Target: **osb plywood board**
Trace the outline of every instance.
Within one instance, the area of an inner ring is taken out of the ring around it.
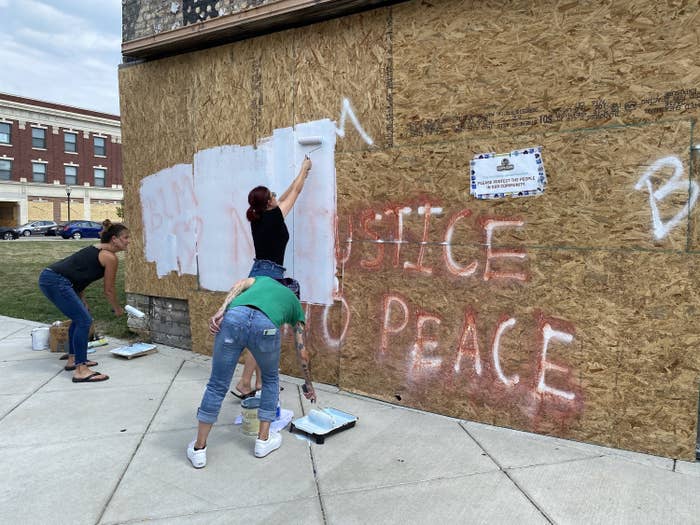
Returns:
[[[310,353],[312,377],[314,381],[332,384],[338,384],[338,377],[340,353],[340,345],[343,335],[343,330],[347,321],[347,312],[345,303],[337,301],[332,305],[328,306],[304,304],[306,320],[306,337],[305,344]],[[293,334],[291,329],[285,329],[280,366],[283,373],[298,377],[302,377],[293,343]]]
[[[688,163],[689,167],[689,195],[697,195],[700,201],[700,139],[697,126],[695,126],[694,131],[692,145],[693,143],[693,149],[690,154]],[[688,249],[696,252],[700,252],[700,211],[698,208],[696,199],[696,204],[690,211],[690,215],[688,237]]]
[[[191,54],[194,59],[192,70],[194,88],[193,105],[182,109],[190,113],[196,129],[196,137],[192,140],[195,151],[226,145],[252,145],[255,139],[253,125],[253,102],[255,97],[253,81],[253,68],[256,56],[256,41],[243,41]]]
[[[44,202],[38,201],[29,201],[27,213],[28,213],[28,221],[41,220],[53,220],[53,216],[54,206],[53,202],[45,201]]]
[[[645,125],[596,130],[584,133],[553,133],[486,140],[443,142],[371,152],[336,154],[338,201],[341,208],[352,206],[357,212],[352,220],[359,238],[371,238],[373,234],[385,239],[396,239],[401,227],[404,240],[419,240],[429,243],[426,257],[440,256],[448,235],[459,235],[470,224],[478,235],[470,235],[471,242],[484,243],[486,235],[485,221],[493,220],[523,222],[517,229],[521,232],[512,241],[525,246],[545,246],[658,250],[687,250],[688,234],[687,212],[689,173],[687,154],[692,124],[684,119]],[[492,151],[507,152],[532,146],[541,146],[548,184],[542,196],[478,201],[468,193],[470,162],[475,154]],[[499,226],[493,237],[493,243],[507,243]],[[420,209],[434,207],[429,217]],[[658,190],[672,189],[658,199]],[[359,208],[353,203],[357,200],[364,202]],[[340,224],[346,222],[341,213]]]
[[[138,65],[120,70],[120,82],[123,142],[124,206],[125,215],[124,222],[131,230],[131,243],[127,256],[126,291],[144,294],[185,299],[189,289],[196,288],[196,278],[192,276],[177,277],[173,274],[160,279],[156,274],[155,264],[146,262],[144,256],[144,235],[139,190],[142,179],[174,164],[191,162],[194,151],[192,120],[188,109],[192,104],[192,90],[191,73],[194,62],[190,54],[151,63]]]
[[[198,353],[206,355],[212,355],[214,340],[214,336],[209,333],[209,320],[222,304],[226,294],[220,293],[199,291],[190,294],[188,298],[188,303],[190,319],[190,326],[192,337],[192,351]]]
[[[345,116],[344,138],[337,138],[336,151],[365,149],[370,145],[355,129],[347,109],[343,110],[345,100],[350,104],[353,114],[368,137],[377,146],[385,143],[387,105],[386,85],[387,63],[386,36],[387,26],[385,16],[386,10],[380,10],[329,21],[300,29],[294,33],[294,43],[297,63],[294,79],[294,117],[296,123],[328,118],[340,125],[341,115]]]
[[[445,0],[438,5],[420,0],[393,6],[394,117],[397,143],[458,135],[467,132],[478,133],[524,129],[569,129],[695,113],[700,105],[700,68],[692,52],[700,36],[700,8],[697,3],[664,3],[641,0],[619,3],[600,0],[589,2],[478,2],[471,0]]]
[[[690,459],[694,453],[698,371],[700,360],[694,351],[698,337],[690,332],[698,302],[697,292],[687,292],[699,284],[683,255],[659,253],[613,253],[603,250],[594,251],[543,250],[527,252],[528,282],[519,282],[501,275],[488,281],[466,277],[457,280],[386,269],[373,270],[346,264],[344,278],[344,296],[352,315],[341,352],[340,387],[397,402],[454,416],[506,426],[639,450],[642,440],[646,451]],[[617,429],[645,427],[644,438]],[[672,417],[670,405],[692,408]],[[668,447],[669,435],[676,436],[673,448]],[[354,245],[352,250],[365,251],[364,245]],[[544,341],[550,338],[543,362]],[[654,414],[663,414],[663,420],[654,421]],[[650,388],[656,392],[656,400],[649,395]]]
[[[296,41],[293,30],[264,36],[257,39],[255,63],[252,78],[253,88],[254,127],[256,135],[256,140],[271,136],[274,130],[288,127],[294,124],[294,78],[296,65],[294,57]]]

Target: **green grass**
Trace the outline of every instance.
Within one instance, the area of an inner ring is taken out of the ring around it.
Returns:
[[[43,294],[38,287],[38,278],[42,269],[56,261],[61,259],[90,244],[95,244],[98,240],[65,240],[60,238],[48,240],[28,240],[0,241],[0,281],[2,288],[0,295],[0,315],[47,323],[66,318]],[[132,339],[136,336],[127,327],[126,315],[119,317],[115,317],[103,293],[103,280],[91,284],[85,291],[85,296],[95,323],[97,334],[124,339]],[[116,289],[119,302],[124,305],[126,301],[124,289],[124,270],[123,253],[118,253],[120,263],[116,280]]]

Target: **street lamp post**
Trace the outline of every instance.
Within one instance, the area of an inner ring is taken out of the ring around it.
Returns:
[[[67,200],[67,221],[70,222],[70,204],[71,198],[70,200],[71,193],[71,189],[70,185],[66,185],[65,192],[66,190]]]

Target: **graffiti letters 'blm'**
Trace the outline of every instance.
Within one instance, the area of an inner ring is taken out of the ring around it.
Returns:
[[[498,247],[497,236],[526,228],[525,221],[516,217],[475,217],[470,209],[446,210],[424,198],[420,202],[391,204],[360,209],[338,219],[339,241],[336,254],[338,267],[344,267],[346,275],[368,273],[367,282],[376,282],[368,274],[376,273],[380,283],[387,272],[401,274],[401,282],[414,279],[430,282],[439,292],[439,281],[448,283],[450,289],[463,290],[464,303],[451,305],[450,322],[445,314],[427,311],[436,294],[420,294],[421,299],[412,302],[399,290],[382,289],[361,291],[374,301],[376,310],[362,320],[352,318],[352,292],[344,295],[341,290],[334,307],[307,306],[312,335],[318,345],[337,350],[352,330],[373,344],[376,360],[405,370],[404,392],[423,390],[422,386],[432,384],[445,393],[463,396],[478,405],[489,404],[503,408],[517,408],[535,427],[548,418],[550,423],[565,425],[580,415],[583,408],[582,391],[570,369],[561,362],[565,349],[574,341],[575,329],[571,323],[539,310],[524,318],[504,311],[491,327],[480,326],[477,297],[470,296],[470,285],[478,282],[494,290],[503,286],[525,287],[530,275],[526,250],[521,246]],[[518,362],[519,370],[506,370],[506,363]],[[488,344],[480,340],[479,333],[491,333]],[[523,350],[528,347],[526,356],[512,355]],[[553,348],[558,357],[550,359]],[[518,332],[518,325],[529,328]]]

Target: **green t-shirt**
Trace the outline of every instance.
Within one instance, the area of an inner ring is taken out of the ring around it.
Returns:
[[[228,304],[228,310],[237,306],[253,306],[265,313],[275,326],[279,327],[283,324],[289,324],[293,326],[298,322],[305,322],[305,316],[301,304],[293,292],[272,278],[264,276],[256,276],[253,285],[235,298]]]

